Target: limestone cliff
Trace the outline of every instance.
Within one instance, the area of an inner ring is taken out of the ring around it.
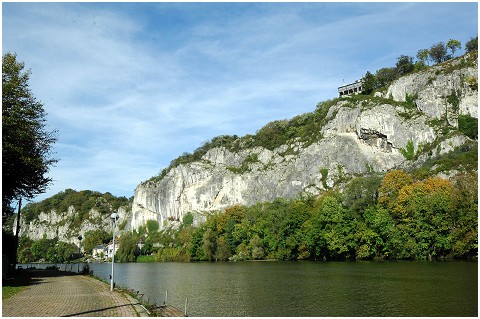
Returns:
[[[371,171],[382,172],[398,167],[405,167],[416,164],[402,154],[412,142],[419,161],[423,161],[430,156],[420,152],[428,146],[435,149],[431,154],[441,155],[464,143],[469,138],[460,134],[447,134],[440,127],[450,126],[454,130],[458,127],[458,115],[468,115],[478,119],[477,109],[478,105],[477,66],[465,66],[464,60],[460,58],[395,80],[384,92],[376,93],[375,97],[355,97],[336,99],[328,111],[326,124],[321,128],[321,137],[313,143],[303,143],[298,139],[289,140],[286,144],[272,150],[261,147],[248,148],[233,152],[224,147],[212,148],[198,160],[173,167],[163,178],[141,183],[136,189],[132,207],[131,228],[136,229],[150,219],[158,220],[161,226],[180,220],[188,212],[196,213],[197,219],[201,219],[201,213],[218,210],[237,204],[248,205],[281,197],[292,198],[302,193],[317,194],[350,176]]]
[[[132,205],[118,209],[122,231],[136,230],[148,220],[157,220],[162,227],[180,222],[186,213],[193,212],[197,223],[207,214],[236,204],[249,205],[278,198],[290,198],[303,194],[319,194],[326,189],[345,183],[351,177],[370,172],[384,172],[394,168],[407,168],[418,164],[430,157],[444,154],[467,142],[469,138],[458,129],[460,114],[478,119],[478,79],[476,62],[462,58],[457,59],[399,78],[383,91],[371,96],[359,95],[339,98],[319,104],[316,111],[305,116],[318,122],[308,133],[315,138],[306,139],[295,136],[274,147],[252,146],[247,143],[237,143],[241,147],[231,148],[222,144],[206,149],[198,158],[171,166],[163,175],[141,183],[136,187]],[[21,233],[35,239],[57,237],[61,240],[75,243],[78,235],[94,229],[103,229],[109,232],[111,227],[108,216],[101,215],[94,207],[80,225],[73,226],[72,220],[78,212],[72,206],[62,212],[45,211],[29,222],[22,221]]]
[[[77,244],[79,235],[83,235],[88,231],[102,229],[107,232],[111,232],[112,228],[108,212],[101,213],[98,208],[92,208],[77,221],[79,213],[74,206],[69,206],[67,210],[63,211],[58,211],[54,209],[45,211],[44,209],[36,218],[26,220],[25,215],[21,220],[19,235],[28,237],[34,240],[38,240],[43,238],[50,239],[57,238],[61,241]],[[119,215],[119,221],[117,231],[121,231],[130,230],[131,210],[129,206],[126,206],[115,209]]]

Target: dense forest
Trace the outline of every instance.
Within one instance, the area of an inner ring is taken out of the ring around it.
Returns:
[[[354,178],[343,193],[333,190],[326,192],[319,197],[301,197],[291,200],[278,199],[273,202],[258,204],[250,207],[236,206],[208,216],[206,222],[196,228],[189,220],[184,221],[180,228],[145,234],[134,233],[130,235],[132,242],[136,242],[140,236],[146,236],[147,244],[142,252],[148,254],[156,251],[156,261],[233,260],[278,259],[283,260],[348,260],[371,259],[383,260],[404,259],[410,260],[455,259],[476,259],[478,247],[477,234],[478,217],[477,173],[462,173],[452,181],[436,177],[417,180],[410,174],[395,169],[381,177],[376,175]],[[160,248],[153,248],[151,242],[161,242]],[[132,255],[122,260],[133,260]]]

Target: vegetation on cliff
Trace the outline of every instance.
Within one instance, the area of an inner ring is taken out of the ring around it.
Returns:
[[[117,253],[117,261],[136,261],[138,242],[144,243],[142,254],[158,261],[243,260],[272,259],[292,260],[419,259],[477,259],[478,234],[478,119],[468,115],[458,114],[461,94],[455,91],[444,99],[457,116],[458,126],[449,122],[446,114],[440,118],[429,119],[425,122],[436,131],[436,139],[429,144],[416,144],[410,139],[400,151],[407,161],[402,170],[394,170],[387,173],[376,173],[367,165],[368,174],[364,176],[339,174],[341,182],[327,186],[328,168],[319,168],[324,189],[329,189],[317,197],[303,195],[291,200],[280,199],[251,206],[236,206],[207,215],[205,223],[194,226],[192,213],[187,214],[178,228],[160,229],[158,222],[152,220],[134,232],[124,232],[120,242],[122,247]],[[396,77],[430,68],[419,51],[419,61],[413,64],[413,58],[401,56],[394,68],[380,70],[371,75],[373,86],[369,93],[337,98],[319,103],[313,112],[300,115],[288,120],[273,121],[261,128],[255,135],[237,136],[219,136],[205,143],[191,154],[186,153],[173,161],[167,169],[150,180],[159,181],[175,166],[200,160],[210,149],[223,147],[233,152],[254,147],[262,147],[270,150],[300,142],[305,147],[322,139],[322,129],[335,116],[339,108],[358,108],[362,111],[383,104],[391,105],[400,116],[407,121],[421,114],[415,103],[417,96],[406,95],[404,102],[394,101],[393,97],[385,98],[386,94],[371,95],[375,92],[383,91]],[[73,206],[77,214],[68,217],[73,227],[88,217],[89,210],[94,207],[102,214],[106,214],[119,207],[130,203],[126,198],[115,198],[108,193],[67,190],[39,203],[27,205],[24,209],[27,221],[37,218],[39,214],[53,209],[62,212]],[[440,74],[476,64],[476,47],[471,46],[472,39],[467,45],[467,54],[444,64],[449,55],[430,57],[432,62],[443,63],[428,75]],[[225,167],[231,171],[240,175],[250,169],[248,164],[258,162],[258,155],[248,155],[242,165]],[[88,251],[96,244],[106,240],[109,235],[104,233],[88,234],[84,248]],[[448,143],[453,148],[454,139],[460,135],[463,144],[449,153],[440,156],[440,151]],[[459,44],[449,41],[450,45],[436,44],[428,52],[436,52],[441,45],[454,53]],[[477,78],[464,77],[462,82],[477,91]],[[292,147],[285,152],[294,152]]]
[[[437,64],[445,63],[444,72],[452,72],[454,69],[477,65],[477,48],[474,44],[478,42],[478,37],[471,39],[465,46],[466,55],[454,58],[455,51],[461,47],[461,43],[453,39],[449,40],[447,44],[440,42],[428,49],[418,50],[417,59],[415,63],[413,57],[402,55],[398,58],[395,66],[379,69],[373,74],[369,72],[363,77],[364,89],[361,95],[356,95],[340,97],[318,103],[314,111],[299,115],[289,120],[279,120],[271,122],[262,127],[253,135],[248,134],[242,137],[235,135],[222,135],[205,142],[192,153],[186,152],[172,161],[168,167],[162,170],[160,174],[149,179],[149,181],[161,181],[169,171],[179,165],[199,161],[210,150],[217,147],[223,147],[233,152],[255,147],[262,147],[270,150],[297,142],[301,142],[305,147],[322,139],[321,129],[336,115],[328,116],[330,109],[341,102],[344,107],[352,107],[369,108],[381,104],[387,104],[398,108],[399,115],[408,120],[419,114],[415,101],[416,97],[407,95],[404,102],[394,101],[392,97],[384,98],[372,95],[376,92],[383,91],[395,80],[403,76],[428,69]],[[477,137],[476,130],[478,119],[462,114],[459,118],[459,126],[455,128],[447,125],[446,118],[432,123],[432,125],[441,125],[445,134],[458,131],[473,139]],[[477,78],[467,78],[465,79],[473,89],[478,90]],[[453,94],[447,101],[453,105],[459,102],[457,94]],[[241,174],[246,169],[236,168],[230,169]],[[458,63],[448,63],[452,60],[458,60]],[[428,61],[432,62],[432,66],[428,65]],[[447,54],[450,49],[451,54]]]
[[[71,216],[68,216],[73,227],[79,228],[83,220],[88,219],[90,210],[93,209],[97,210],[101,215],[109,215],[113,211],[123,206],[128,206],[132,201],[124,197],[114,197],[111,193],[107,192],[103,194],[99,192],[87,190],[78,191],[71,189],[67,189],[64,191],[60,192],[53,196],[37,203],[28,203],[22,210],[23,216],[26,222],[38,219],[38,216],[42,213],[48,213],[53,210],[60,214],[68,211],[69,207],[73,207],[75,210],[75,214]]]
[[[409,260],[442,259],[476,259],[478,246],[477,236],[478,210],[477,184],[478,175],[472,172],[460,174],[452,181],[436,177],[417,179],[418,171],[409,173],[395,169],[384,176],[373,175],[352,179],[343,193],[333,190],[326,192],[319,197],[301,197],[291,200],[278,199],[273,202],[260,203],[250,207],[235,206],[208,216],[206,222],[198,226],[184,222],[179,229],[169,229],[151,234],[136,234],[138,238],[143,235],[160,243],[157,247],[147,246],[142,250],[144,254],[156,253],[156,261],[247,260],[272,259],[289,260],[347,260],[370,259],[392,260],[405,259]]]

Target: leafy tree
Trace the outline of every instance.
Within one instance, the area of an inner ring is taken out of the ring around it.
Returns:
[[[390,210],[393,210],[397,204],[397,199],[400,191],[404,186],[409,185],[413,183],[413,178],[408,174],[400,170],[392,170],[385,175],[381,183],[379,190],[379,195],[378,202],[381,206]]]
[[[44,192],[53,179],[45,176],[50,167],[58,160],[51,158],[52,146],[56,140],[55,131],[51,132],[46,131],[46,114],[41,103],[36,100],[31,91],[28,83],[31,71],[24,71],[24,63],[18,62],[15,54],[7,53],[2,56],[2,208],[2,213],[12,212],[9,208],[12,200],[22,198],[31,198]]]
[[[158,231],[159,229],[159,224],[157,220],[147,220],[146,224],[147,228],[148,234],[152,234]]]
[[[398,57],[396,65],[396,69],[397,77],[400,77],[405,75],[413,71],[414,69],[413,58],[409,56],[404,55],[400,55],[402,56]]]
[[[217,235],[212,229],[208,228],[203,235],[203,241],[202,246],[205,254],[206,260],[214,260],[216,249],[217,251]]]
[[[416,56],[419,61],[424,64],[427,63],[428,63],[429,54],[429,50],[427,49],[422,49],[417,51],[417,55]]]
[[[111,234],[110,234],[105,231],[101,229],[95,229],[97,230],[92,230],[86,231],[83,237],[82,244],[83,248],[86,253],[91,253],[93,249],[96,246],[107,242],[112,238]]]
[[[231,256],[231,250],[230,246],[225,239],[226,238],[222,236],[217,238],[216,248],[215,255],[215,260],[225,261],[226,260]]]
[[[119,247],[115,255],[115,260],[119,262],[131,262],[135,261],[135,252],[138,246],[138,237],[132,233],[128,232],[123,234],[120,238],[119,243]]]
[[[470,116],[471,115],[463,115],[461,113],[458,117],[458,129],[467,136],[473,139],[477,139],[478,137],[478,119]]]
[[[367,72],[363,78],[362,79],[363,85],[362,94],[368,95],[372,93],[377,87],[377,84],[375,75],[374,75],[368,71]]]
[[[478,173],[465,173],[457,176],[453,181],[456,194],[456,207],[451,235],[452,247],[452,256],[455,258],[465,258],[474,259],[478,254]]]
[[[447,50],[445,44],[442,42],[438,42],[440,43],[435,44],[430,48],[429,52],[429,56],[431,60],[435,63],[440,63],[446,60],[447,58]]]
[[[474,38],[472,38],[466,43],[465,48],[466,52],[468,53],[476,51],[478,51],[478,36]]]
[[[34,261],[34,258],[31,252],[31,247],[34,242],[34,241],[27,237],[23,236],[19,238],[18,256],[17,254],[17,257],[18,261],[22,263],[26,263]]]
[[[32,243],[30,250],[31,254],[32,254],[33,260],[37,261],[41,259],[47,260],[49,256],[48,257],[48,252],[50,248],[53,248],[58,241],[55,239],[42,239]]]
[[[453,39],[450,39],[447,43],[446,47],[452,52],[452,57],[454,56],[455,52],[457,49],[461,49],[461,42],[457,40]]]
[[[378,88],[384,87],[388,85],[392,82],[397,78],[397,72],[396,68],[382,68],[378,70],[377,70],[375,74],[376,84],[375,82],[375,87]]]
[[[360,177],[352,179],[345,190],[344,199],[345,206],[349,208],[352,212],[361,212],[368,208],[368,207],[375,206],[378,198],[378,189],[382,180],[381,176],[368,176],[364,177]]]
[[[194,219],[193,213],[189,212],[183,216],[183,219],[181,227],[185,227],[188,226],[193,225]]]

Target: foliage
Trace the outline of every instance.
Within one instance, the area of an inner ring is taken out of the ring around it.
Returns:
[[[37,195],[45,192],[52,179],[46,176],[50,168],[58,160],[51,158],[52,147],[56,140],[55,131],[51,132],[46,131],[46,114],[41,103],[36,100],[29,87],[30,71],[24,71],[24,63],[18,62],[15,54],[7,53],[2,56],[2,208],[2,215],[13,212],[9,208],[13,200],[21,198],[32,198]]]
[[[452,110],[453,108],[454,112],[457,112],[459,107],[460,101],[460,97],[459,99],[460,94],[458,92],[454,91],[448,96],[447,97],[447,102],[452,105]]]
[[[158,231],[159,229],[159,224],[157,220],[147,220],[146,224],[148,233],[151,234],[152,232],[152,234]]]
[[[478,119],[470,116],[471,115],[459,115],[458,118],[458,128],[460,132],[473,139],[478,139]]]
[[[82,245],[83,247],[85,252],[90,254],[92,251],[96,246],[104,243],[108,243],[111,238],[112,240],[112,236],[105,231],[101,229],[95,229],[97,230],[92,230],[86,231],[84,235],[83,236]]]
[[[409,56],[403,55],[402,55],[397,59],[396,68],[396,76],[399,77],[403,76],[413,71],[414,67],[413,58]]]
[[[119,247],[115,255],[115,260],[118,262],[131,262],[136,261],[136,257],[135,253],[138,247],[137,245],[139,241],[139,239],[137,235],[133,233],[128,232],[123,234],[120,238],[119,243]]]
[[[272,202],[258,203],[249,207],[237,205],[208,215],[203,223],[193,227],[193,219],[188,215],[180,227],[162,230],[148,235],[146,242],[159,243],[156,257],[142,257],[142,259],[161,261],[231,261],[268,259],[297,260],[421,259],[474,259],[478,248],[477,230],[478,184],[476,172],[461,174],[451,181],[437,177],[427,177],[416,180],[409,173],[394,169],[383,176],[371,174],[353,179],[347,185],[342,194],[335,190],[329,190],[317,197],[301,197],[289,200],[279,199]],[[468,154],[477,152],[473,149],[460,154]],[[458,155],[452,152],[452,158]]]
[[[399,150],[404,157],[408,160],[413,160],[415,156],[415,152],[413,140],[409,139],[406,144],[405,148],[400,148]]]
[[[466,52],[468,53],[478,51],[478,36],[474,38],[472,38],[466,43],[465,48]]]
[[[71,261],[75,254],[78,253],[79,247],[71,243],[62,242],[57,239],[43,239],[35,241],[22,237],[19,242],[19,246],[18,251],[19,251],[18,260],[24,263],[38,261],[42,260],[47,262],[62,263]]]
[[[374,75],[368,71],[367,71],[365,75],[362,79],[363,85],[362,94],[370,95],[377,87],[377,80],[375,76],[376,75]]]
[[[416,56],[419,61],[423,64],[425,64],[428,60],[429,54],[429,50],[427,49],[421,49],[417,51],[417,55]]]
[[[392,170],[385,175],[380,185],[378,203],[380,206],[392,211],[395,206],[400,190],[405,186],[413,183],[413,178],[408,174],[403,171],[399,170]]]
[[[75,210],[75,214],[72,216],[70,221],[73,225],[73,227],[79,227],[83,220],[90,218],[88,214],[92,207],[105,216],[110,215],[112,211],[116,210],[120,207],[129,205],[129,200],[124,197],[114,197],[111,193],[107,192],[103,194],[99,192],[87,190],[77,191],[71,189],[67,189],[64,191],[60,192],[53,196],[36,203],[29,203],[21,210],[26,222],[27,222],[37,219],[39,214],[43,212],[47,213],[54,209],[58,213],[67,212],[71,205]]]
[[[447,42],[446,47],[452,52],[451,56],[453,57],[457,49],[461,49],[461,42],[457,40],[453,39],[451,39]]]
[[[439,43],[432,45],[432,46],[429,51],[429,56],[431,60],[435,63],[439,63],[443,62],[448,59],[447,54],[447,50],[446,46],[444,42],[439,42]]]

